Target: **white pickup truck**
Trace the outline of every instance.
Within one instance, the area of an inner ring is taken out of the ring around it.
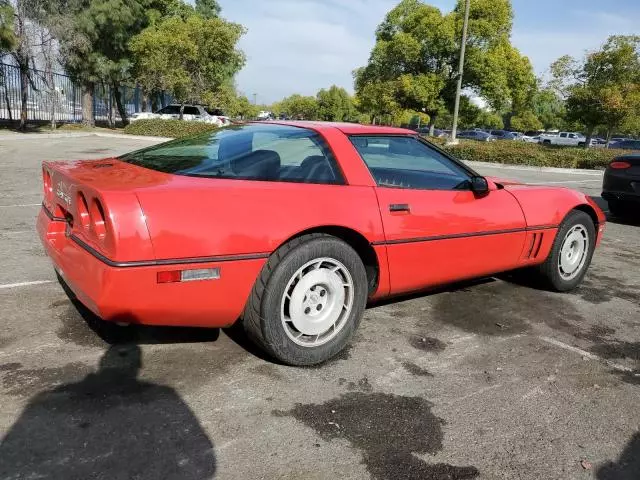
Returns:
[[[586,137],[580,133],[572,132],[560,132],[557,134],[544,134],[540,135],[540,143],[545,144],[555,145],[574,146],[584,146],[586,143]]]

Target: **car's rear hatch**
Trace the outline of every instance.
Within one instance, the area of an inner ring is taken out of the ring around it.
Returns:
[[[95,161],[59,162],[43,162],[44,206],[54,219],[66,221],[66,235],[114,261],[128,261],[154,258],[153,250],[146,225],[144,216],[136,195],[136,189],[160,184],[167,180],[168,175],[144,169],[113,159]]]

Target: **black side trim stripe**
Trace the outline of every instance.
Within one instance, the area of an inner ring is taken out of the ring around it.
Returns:
[[[476,237],[480,237],[505,234],[554,229],[559,227],[555,225],[541,225],[539,226],[532,226],[524,228],[500,230],[481,232],[465,233],[446,235],[401,239],[386,241],[372,242],[371,246],[386,245],[391,245],[428,242],[442,240]]]
[[[96,258],[109,266],[120,268],[155,266],[163,266],[206,263],[215,263],[246,260],[265,259],[269,257],[270,253],[244,254],[221,256],[199,257],[171,259],[149,260],[119,262],[110,259],[73,234],[69,236],[74,242]]]
[[[60,217],[54,216],[52,212],[49,211],[43,203],[42,206],[42,208],[47,216],[49,217],[49,219],[53,221],[66,222],[66,220],[64,217]]]

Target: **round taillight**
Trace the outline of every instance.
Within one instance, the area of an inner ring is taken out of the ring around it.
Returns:
[[[101,203],[98,199],[94,199],[91,205],[91,208],[89,212],[91,229],[93,233],[98,239],[103,240],[106,236],[106,226],[104,210]]]
[[[79,220],[80,225],[85,229],[90,229],[90,217],[88,205],[85,197],[80,191],[77,196],[76,202],[77,216]]]
[[[631,165],[629,162],[623,161],[615,161],[610,164],[610,166],[611,168],[616,169],[626,169],[631,167]]]

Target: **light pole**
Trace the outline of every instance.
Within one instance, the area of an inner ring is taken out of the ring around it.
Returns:
[[[457,144],[457,127],[458,121],[460,100],[464,68],[464,62],[466,47],[468,24],[469,20],[470,0],[466,0],[463,27],[458,74],[456,95],[455,100],[453,124],[450,144]]]
[[[254,105],[257,105],[257,93],[254,93],[253,95]]]

